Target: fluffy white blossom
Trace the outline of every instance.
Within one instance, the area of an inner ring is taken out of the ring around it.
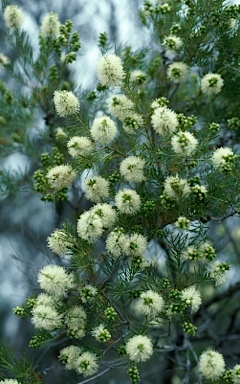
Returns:
[[[77,360],[80,356],[83,351],[80,347],[74,345],[70,345],[70,346],[63,348],[60,352],[59,359],[65,364],[65,368],[69,370],[74,369],[76,369],[76,362]]]
[[[240,384],[240,364],[238,364],[234,366],[233,369],[232,373],[233,375],[233,383],[236,384]]]
[[[222,88],[224,83],[222,77],[218,74],[214,74],[210,73],[206,75],[201,79],[201,89],[204,94],[210,95],[214,95],[219,93],[220,92]]]
[[[80,306],[74,306],[66,313],[65,318],[65,323],[67,327],[67,332],[68,336],[80,339],[81,338],[85,336],[86,321],[87,317],[86,313],[82,307]]]
[[[129,156],[120,163],[120,172],[121,174],[127,181],[132,182],[140,182],[146,179],[143,172],[145,164],[145,160],[140,158],[141,157],[133,156]]]
[[[60,165],[54,167],[49,170],[46,176],[48,180],[50,187],[57,191],[61,190],[62,188],[66,188],[70,186],[75,178],[76,178],[76,173],[72,168],[70,165]]]
[[[76,370],[79,374],[81,374],[86,377],[89,376],[90,376],[96,373],[98,369],[98,359],[96,354],[88,351],[87,352],[83,352],[77,359],[75,364]]]
[[[66,133],[62,127],[57,127],[56,131],[55,136],[58,141],[63,141],[64,139],[64,142],[67,137],[67,134]]]
[[[154,110],[153,114],[151,119],[154,130],[159,134],[162,135],[172,134],[175,130],[178,125],[178,122],[176,113],[166,107],[159,107]]]
[[[69,253],[69,249],[71,246],[67,238],[67,235],[64,230],[60,229],[56,229],[48,238],[47,241],[48,247],[55,253],[59,256],[63,257],[68,255]]]
[[[3,379],[5,380],[1,380],[0,383],[3,384],[20,384],[17,380],[13,379]]]
[[[224,372],[225,368],[225,362],[223,356],[219,353],[213,350],[207,350],[209,351],[204,351],[201,355],[199,361],[199,365],[200,371],[204,377],[210,380],[215,380],[219,378]]]
[[[235,157],[233,152],[230,148],[226,147],[221,147],[214,151],[214,152],[211,158],[211,161],[216,169],[220,169],[223,170],[226,168],[227,170],[227,167],[232,165]]]
[[[113,225],[116,219],[116,212],[110,204],[102,203],[104,204],[96,204],[96,205],[92,207],[91,211],[97,216],[101,219],[102,223],[104,229],[107,229]]]
[[[128,256],[134,257],[135,256],[139,256],[143,254],[146,250],[147,246],[147,238],[140,234],[135,233],[126,238],[125,241],[122,246],[123,250],[124,253]]]
[[[40,29],[40,35],[44,38],[50,37],[54,39],[56,39],[59,34],[60,25],[61,25],[59,21],[58,16],[56,13],[50,13],[46,15],[45,15],[42,21]]]
[[[187,132],[179,131],[176,135],[172,136],[171,143],[174,152],[181,155],[188,156],[195,152],[196,149],[198,144],[198,140],[194,137],[194,135],[189,132]]]
[[[148,75],[144,72],[140,70],[135,70],[130,73],[130,82],[131,82],[135,85],[140,86],[138,85],[142,85],[146,82],[147,76]]]
[[[67,144],[68,150],[70,154],[73,158],[77,158],[86,157],[90,155],[92,153],[93,149],[93,144],[89,138],[82,136],[74,136],[69,140]]]
[[[108,204],[97,204],[88,211],[83,213],[80,217],[77,224],[77,230],[79,237],[84,239],[91,243],[97,241],[102,234],[105,228],[106,230],[113,225],[116,219],[116,213],[112,206]]]
[[[211,261],[216,257],[216,252],[212,245],[207,242],[205,242],[201,244],[199,248],[199,251],[202,258],[205,258]]]
[[[163,308],[164,304],[164,301],[162,297],[156,292],[152,290],[147,290],[146,292],[142,292],[138,301],[136,305],[136,308],[138,312],[143,314],[147,316],[155,316],[161,312]]]
[[[18,28],[22,24],[23,20],[24,17],[22,12],[17,5],[7,5],[5,9],[4,10],[3,17],[7,28]]]
[[[125,188],[126,189],[121,190],[116,194],[115,199],[116,205],[120,212],[121,213],[130,214],[128,215],[133,215],[139,211],[141,205],[141,201],[140,197],[136,191]]]
[[[59,116],[62,117],[70,116],[74,115],[79,112],[80,104],[78,99],[71,91],[61,90],[59,91],[55,91],[54,94],[53,99],[55,106],[55,108]]]
[[[68,273],[63,267],[56,265],[48,265],[43,267],[40,271],[38,275],[38,281],[42,289],[48,293],[53,295],[57,297],[61,297],[66,296],[68,291],[74,288],[75,284],[74,283],[74,277],[73,273]]]
[[[169,65],[167,71],[167,75],[169,79],[176,83],[181,83],[179,82],[183,81],[186,76],[188,70],[188,66],[185,63],[181,62],[176,62]]]
[[[117,128],[113,120],[107,116],[100,116],[102,117],[95,118],[91,127],[90,132],[94,140],[95,141],[103,145],[108,145],[115,137],[117,133]]]
[[[163,44],[168,50],[169,51],[174,53],[180,49],[182,47],[183,43],[182,39],[177,36],[173,35],[168,35],[170,36],[165,37],[163,43]]]
[[[117,228],[111,232],[110,233],[107,237],[106,242],[106,247],[107,251],[113,255],[114,257],[118,258],[121,254],[123,250],[123,244],[125,243],[126,239],[124,234],[122,230]]]
[[[190,286],[190,287],[184,289],[181,293],[181,298],[187,305],[191,307],[191,309],[192,313],[193,313],[197,312],[202,302],[202,298],[200,293],[194,286]]]
[[[164,107],[166,108],[169,102],[169,100],[164,97],[159,97],[161,98],[158,98],[151,102],[151,105],[150,105],[153,110],[154,110],[160,107]]]
[[[97,64],[97,72],[98,78],[101,84],[107,86],[113,86],[121,84],[121,83],[125,76],[125,73],[123,69],[121,58],[117,56],[114,54],[106,54],[100,58]]]
[[[107,329],[103,324],[100,324],[100,325],[94,328],[91,333],[96,339],[97,340],[101,342],[106,342],[111,339],[111,335],[109,331]]]
[[[85,195],[87,199],[93,202],[100,202],[103,200],[107,199],[109,195],[109,184],[108,180],[100,176],[93,176],[84,180],[85,190]]]
[[[128,116],[132,116],[131,115],[134,111],[134,103],[123,94],[115,94],[109,98],[107,102],[109,111],[112,115],[114,117],[122,121]]]
[[[0,53],[0,68],[5,67],[8,63],[9,65],[10,61],[9,58],[4,55],[5,54]]]
[[[79,294],[82,302],[85,303],[89,302],[96,298],[97,294],[98,296],[98,292],[97,288],[91,285],[84,285],[86,286],[82,287]]]
[[[37,296],[36,301],[34,306],[45,306],[55,308],[57,303],[55,297],[44,293],[41,293]]]
[[[226,271],[230,269],[229,264],[224,262],[222,263],[221,263],[217,260],[212,262],[207,266],[207,271],[209,278],[213,279],[215,281],[215,285],[218,286],[225,282],[226,278]]]
[[[180,178],[176,175],[177,176],[171,176],[167,177],[164,183],[164,190],[168,197],[173,198],[173,199],[176,198],[187,196],[191,191],[190,187],[186,179],[182,179]]]
[[[183,230],[188,230],[190,225],[190,220],[183,216],[180,216],[175,223],[175,225],[179,228]]]
[[[191,261],[197,260],[201,258],[201,254],[198,248],[191,245],[192,246],[188,246],[182,253],[182,255],[181,255],[183,260],[193,260]]]
[[[62,323],[61,315],[58,313],[56,309],[51,306],[43,305],[35,305],[33,309],[32,310],[32,322],[36,329],[44,329],[50,331],[61,327]]]
[[[131,113],[131,115],[130,116],[126,116],[123,120],[123,124],[122,126],[124,131],[130,134],[134,134],[136,130],[143,126],[144,125],[144,121],[142,116],[139,114],[135,113]]]
[[[148,360],[153,353],[153,346],[151,341],[149,337],[142,335],[136,335],[131,338],[130,338],[126,344],[126,352],[129,357],[130,360],[136,363],[144,362],[144,361]]]
[[[78,220],[77,225],[77,232],[79,237],[91,243],[93,243],[99,239],[103,232],[103,224],[101,218],[97,215],[95,215],[91,210],[83,213]]]

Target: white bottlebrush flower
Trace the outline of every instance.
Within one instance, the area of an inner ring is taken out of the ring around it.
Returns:
[[[176,198],[187,196],[191,191],[190,187],[186,179],[182,179],[180,178],[176,175],[177,176],[171,176],[167,177],[164,183],[164,190],[168,197],[171,198],[175,199]]]
[[[134,103],[123,94],[115,94],[109,98],[107,102],[109,111],[112,115],[114,117],[122,121],[128,116],[132,116],[131,115],[134,111]]]
[[[190,306],[191,308],[192,313],[194,313],[198,311],[200,306],[202,302],[202,298],[200,293],[194,286],[190,286],[190,287],[184,289],[181,293],[181,299],[188,305],[186,306]]]
[[[217,260],[212,262],[207,266],[207,271],[208,277],[214,280],[215,281],[215,285],[218,286],[225,282],[226,278],[226,273],[230,268],[229,264],[224,262],[222,263],[221,263]]]
[[[92,153],[93,149],[93,144],[89,138],[82,136],[74,136],[68,141],[67,145],[69,153],[73,158],[77,158],[86,157],[90,155]]]
[[[123,121],[123,126],[122,126],[124,131],[130,134],[134,134],[136,129],[137,130],[144,125],[144,121],[142,116],[139,114],[135,113],[131,113],[131,115],[125,117]]]
[[[122,229],[115,228],[107,237],[106,242],[106,250],[110,253],[115,257],[118,258],[121,254],[123,250],[123,245],[126,240],[125,236]]]
[[[43,305],[35,305],[33,309],[32,310],[32,322],[36,329],[44,329],[50,331],[60,328],[62,325],[62,321],[61,316],[57,311],[56,309],[51,306]]]
[[[51,38],[56,39],[59,34],[60,24],[58,16],[56,13],[50,13],[46,15],[45,15],[42,21],[40,29],[40,34],[42,38],[46,38],[50,37]]]
[[[74,369],[76,369],[76,362],[77,360],[80,356],[83,351],[80,347],[73,345],[69,345],[71,346],[66,347],[61,350],[60,351],[59,357],[62,362],[65,366],[65,368],[69,370]]]
[[[130,338],[126,344],[126,352],[129,357],[130,360],[136,363],[144,362],[144,361],[148,360],[153,353],[153,346],[151,341],[149,337],[142,335],[136,335],[131,338]]]
[[[195,196],[198,201],[203,201],[206,196],[208,192],[207,188],[203,185],[195,184],[197,185],[192,186],[191,189],[191,193]]]
[[[47,265],[41,269],[38,275],[38,281],[42,289],[51,295],[51,294],[57,297],[62,297],[66,296],[68,291],[74,288],[75,284],[74,283],[74,273],[68,273],[63,267],[56,265]]]
[[[214,74],[210,73],[206,75],[201,79],[201,89],[204,94],[210,95],[214,95],[219,93],[220,92],[222,88],[224,83],[222,77],[218,74]]]
[[[164,107],[166,108],[169,102],[169,100],[164,97],[159,97],[161,98],[158,98],[151,102],[150,107],[154,110],[160,107]]]
[[[113,86],[120,85],[125,76],[125,73],[123,69],[121,58],[117,56],[114,54],[106,54],[100,58],[97,64],[97,72],[98,78],[101,84],[107,86]]]
[[[69,337],[73,337],[79,339],[85,336],[86,321],[87,317],[86,313],[82,307],[80,306],[74,306],[66,313],[65,317],[64,322],[67,327],[67,333]]]
[[[85,286],[81,288],[80,295],[79,293],[82,302],[85,303],[90,302],[95,299],[98,294],[98,292],[97,288],[91,285],[85,285]]]
[[[209,351],[204,351],[201,355],[199,361],[199,367],[200,371],[205,378],[211,380],[215,380],[219,378],[224,373],[225,367],[225,362],[223,356],[219,353],[213,350],[207,350]]]
[[[100,325],[94,328],[91,333],[96,339],[97,340],[101,342],[106,342],[111,339],[111,335],[109,331],[107,329],[103,324],[100,324]]]
[[[201,254],[198,248],[191,245],[192,246],[189,246],[182,252],[182,256],[181,254],[183,260],[190,260],[192,261],[197,260],[201,258]]]
[[[90,376],[96,373],[98,369],[98,359],[96,354],[88,351],[87,352],[83,352],[77,359],[75,364],[76,370],[79,374],[81,374],[86,377],[89,376]]]
[[[5,67],[8,63],[9,65],[10,61],[9,58],[4,55],[5,54],[0,53],[0,68]]]
[[[88,241],[89,243],[93,243],[97,241],[102,234],[103,232],[103,224],[101,218],[97,215],[96,215],[91,211],[87,211],[82,214],[78,220],[77,225],[77,232],[79,237],[83,239]]]
[[[5,380],[1,380],[0,383],[1,384],[20,384],[17,380],[13,379],[3,379]]]
[[[176,83],[179,83],[185,79],[188,70],[188,66],[185,63],[181,62],[176,62],[169,65],[167,71],[167,77],[171,80]]]
[[[233,369],[232,373],[233,377],[233,383],[236,384],[240,384],[240,364],[238,364],[234,366]]]
[[[152,115],[151,119],[153,127],[156,132],[157,133],[161,135],[166,135],[170,134],[171,135],[175,130],[178,125],[178,122],[176,113],[166,107],[160,107],[155,109]]]
[[[17,5],[8,5],[4,10],[3,17],[7,28],[18,28],[22,24],[23,20],[24,17],[22,12]]]
[[[144,72],[140,70],[135,70],[130,73],[130,82],[134,84],[135,85],[139,86],[144,84],[145,83],[147,78],[147,74]]]
[[[68,255],[69,253],[69,249],[71,246],[67,238],[67,235],[65,231],[61,229],[57,229],[48,237],[47,241],[48,247],[55,253],[59,256],[63,257]]]
[[[62,127],[57,127],[55,135],[57,141],[64,141],[62,140],[66,141],[64,140],[68,137],[66,133]]]
[[[226,169],[233,164],[235,157],[235,156],[233,152],[230,148],[226,147],[221,147],[214,151],[214,152],[211,158],[211,162],[213,163],[214,168],[222,170]]]
[[[183,230],[188,230],[190,225],[190,220],[183,216],[180,216],[175,223],[175,225],[179,228]]]
[[[145,160],[140,158],[141,157],[134,156],[130,156],[123,160],[120,164],[120,171],[121,175],[128,181],[131,182],[140,182],[146,179],[143,172],[145,164]]]
[[[108,145],[116,136],[117,132],[117,128],[113,120],[107,116],[100,116],[102,117],[95,118],[91,127],[90,132],[94,140],[95,141],[103,145]]]
[[[57,303],[56,300],[56,298],[50,295],[43,293],[42,293],[37,296],[36,301],[34,306],[45,306],[55,308]]]
[[[176,135],[172,136],[171,143],[174,152],[185,156],[189,156],[195,152],[198,144],[198,140],[194,137],[194,135],[189,132],[187,132],[179,131]]]
[[[102,201],[108,198],[109,196],[109,181],[104,178],[100,176],[93,176],[84,180],[85,190],[85,195],[87,199],[93,202],[97,203]]]
[[[61,90],[59,91],[55,91],[54,94],[53,99],[55,106],[55,108],[57,112],[60,117],[72,116],[79,112],[80,104],[78,99],[71,91]]]
[[[126,239],[122,246],[123,250],[124,253],[128,256],[134,257],[135,256],[140,256],[146,251],[147,245],[147,238],[140,234],[134,233],[127,238],[126,236]]]
[[[216,251],[211,244],[208,243],[210,242],[205,242],[201,244],[199,248],[199,251],[202,258],[205,258],[210,261],[214,260],[216,256]]]
[[[104,229],[107,229],[111,227],[114,223],[116,219],[116,210],[109,204],[104,203],[102,204],[96,204],[96,205],[92,207],[91,212],[95,215],[101,219],[102,225]]]
[[[157,292],[150,290],[145,291],[147,292],[142,292],[138,301],[136,305],[136,308],[138,312],[147,316],[151,316],[154,317],[162,311],[164,305],[164,301],[162,297]]]
[[[183,43],[182,39],[177,36],[173,35],[168,35],[170,36],[165,37],[163,43],[163,44],[167,49],[169,51],[174,53],[180,49],[182,47]]]
[[[58,191],[62,189],[63,188],[68,188],[76,177],[76,173],[72,168],[70,165],[61,165],[53,167],[49,170],[46,176],[48,180],[50,187],[56,191]]]
[[[140,197],[136,191],[125,188],[126,189],[121,190],[116,194],[115,199],[116,205],[120,213],[132,215],[136,214],[139,210],[141,205],[141,201]]]

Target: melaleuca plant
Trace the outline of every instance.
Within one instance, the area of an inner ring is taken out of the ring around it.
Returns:
[[[22,32],[19,25],[8,25],[8,6],[4,11],[9,41],[19,53],[24,49],[24,56],[19,58],[20,72],[10,63],[3,64],[11,75],[25,83],[27,74],[31,79],[31,92],[25,108],[33,110],[40,107],[44,111],[46,124],[41,145],[44,150],[36,155],[39,167],[33,175],[33,189],[41,194],[41,199],[50,202],[68,201],[71,205],[73,192],[82,188],[90,207],[83,212],[80,203],[74,206],[77,218],[58,227],[47,239],[48,246],[59,258],[59,262],[46,265],[39,271],[37,279],[41,292],[13,310],[19,317],[30,317],[36,332],[30,342],[30,347],[37,348],[50,341],[61,345],[59,359],[65,368],[85,377],[93,376],[93,380],[116,368],[122,368],[127,372],[132,383],[140,382],[146,360],[163,361],[168,351],[182,382],[189,383],[204,380],[216,383],[240,383],[239,365],[227,370],[222,354],[214,349],[220,346],[207,332],[206,315],[211,305],[221,300],[221,295],[206,300],[206,287],[219,286],[225,281],[231,263],[218,257],[219,246],[210,236],[211,222],[221,221],[238,214],[240,186],[238,147],[234,144],[238,133],[240,80],[237,48],[240,42],[239,27],[240,6],[230,6],[220,1],[184,1],[172,0],[167,3],[144,1],[140,14],[143,25],[152,32],[151,48],[135,52],[132,47],[124,47],[114,50],[105,34],[100,35],[98,45],[102,53],[95,67],[98,83],[88,92],[79,92],[76,85],[68,80],[68,64],[75,60],[81,44],[70,20],[61,26],[57,14],[49,14],[43,20],[39,34],[39,54],[35,59],[26,33]],[[200,338],[207,338],[204,348],[196,343]],[[227,136],[229,129],[235,133]],[[21,382],[17,376],[12,381]],[[22,149],[26,143],[21,140]]]

